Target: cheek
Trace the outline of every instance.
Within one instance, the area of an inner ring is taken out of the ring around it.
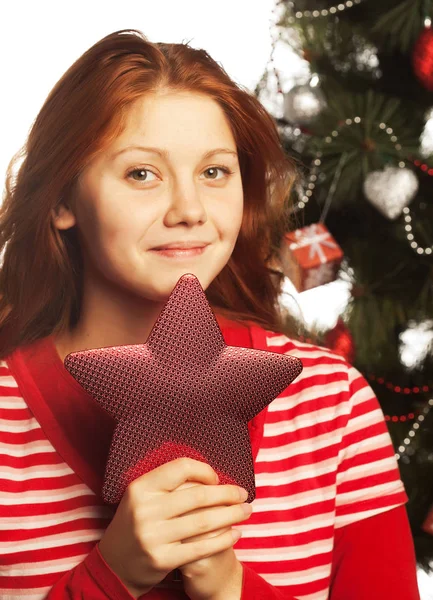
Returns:
[[[119,242],[123,239],[127,238],[131,239],[134,235],[134,231],[137,230],[139,219],[135,218],[133,214],[129,213],[122,207],[99,204],[100,205],[88,205],[82,212],[78,221],[79,228],[89,244],[101,244]]]
[[[93,204],[89,202],[78,211],[77,216],[77,226],[82,247],[85,253],[92,257],[98,262],[118,245],[122,230],[125,230],[124,236],[126,236],[127,228],[123,225],[121,216],[111,215],[106,208]]]
[[[237,238],[242,224],[243,216],[243,196],[241,195],[235,202],[232,207],[229,223],[229,227],[231,228],[231,236]]]
[[[213,208],[213,214],[216,221],[220,226],[226,237],[232,238],[237,236],[241,226],[243,217],[243,203],[244,203],[242,186],[239,181],[239,185],[234,186],[227,194],[223,202],[219,201]]]

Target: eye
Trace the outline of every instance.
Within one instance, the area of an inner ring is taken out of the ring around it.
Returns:
[[[208,179],[216,180],[220,180],[225,178],[234,173],[228,167],[222,166],[213,166],[208,168],[203,172],[205,173],[209,173],[212,175]],[[225,177],[219,178],[216,177],[216,176],[219,170],[220,171],[224,173]]]
[[[147,182],[156,181],[149,178],[149,174],[154,175],[155,178],[157,177],[154,172],[149,169],[142,167],[137,167],[130,170],[127,174],[127,178],[131,179],[134,181],[143,183]],[[207,173],[211,176],[205,179],[220,181],[228,178],[234,172],[226,166],[213,166],[206,169],[203,173]],[[219,171],[223,173],[223,177],[217,177]],[[136,173],[138,176],[136,177]]]
[[[151,181],[153,180],[149,178],[148,174],[150,173],[156,177],[156,175],[150,170],[146,168],[140,167],[139,168],[135,168],[128,172],[127,175],[128,178],[132,178],[135,181],[140,182],[144,182]],[[132,176],[137,172],[140,176],[140,178],[136,178]],[[141,177],[144,173],[145,177]]]

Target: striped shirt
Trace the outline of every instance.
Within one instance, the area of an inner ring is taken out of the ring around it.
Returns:
[[[256,481],[256,496],[251,517],[239,526],[243,535],[235,546],[236,557],[267,582],[291,598],[302,600],[327,600],[329,596],[333,547],[336,533],[341,528],[405,504],[407,500],[382,412],[372,391],[362,376],[340,357],[325,349],[255,327],[239,328],[221,321],[226,344],[290,354],[301,359],[303,366],[302,374],[250,423]],[[78,393],[77,384],[64,368],[51,338],[36,342],[24,361],[19,350],[0,364],[0,593],[1,600],[41,600],[63,575],[84,561],[103,534],[113,515],[113,508],[104,505],[99,493],[83,477],[84,471],[60,441],[64,433],[55,415],[42,406],[40,382],[26,374],[30,356],[42,363],[44,375],[59,398]]]

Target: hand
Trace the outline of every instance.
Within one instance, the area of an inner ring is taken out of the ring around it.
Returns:
[[[243,577],[243,566],[237,559],[233,548],[229,548],[210,557],[193,562],[180,568],[183,576],[183,583],[185,592],[191,600],[241,600]],[[240,536],[232,542],[234,543],[238,540]]]
[[[232,547],[211,557],[192,563],[181,569],[183,575],[184,591],[191,600],[240,600],[242,594],[243,572],[243,566],[237,559]]]
[[[208,557],[188,564],[179,569],[182,573],[185,592],[191,600],[216,600],[220,598],[224,600],[239,600],[241,596],[243,577],[243,566],[237,559],[232,547]],[[230,527],[197,536],[183,541],[187,543],[216,536],[231,530]],[[245,511],[241,519],[245,520],[252,512],[251,504],[244,505]],[[241,536],[241,532],[233,529],[232,532],[235,536],[233,540],[233,545]],[[179,488],[184,488],[193,484],[186,483]],[[202,511],[196,510],[191,513],[198,514]]]
[[[228,527],[245,519],[245,514],[239,505],[245,500],[237,486],[217,485],[217,475],[210,466],[202,462],[186,458],[182,458],[170,462],[134,480],[128,487],[109,526],[99,544],[101,554],[110,567],[118,576],[134,597],[140,596],[165,578],[170,571],[220,553],[231,548],[235,541],[230,530],[211,537],[183,543],[187,539]],[[183,489],[176,489],[187,481],[197,482],[205,485],[196,485]],[[187,514],[199,510],[200,516]]]

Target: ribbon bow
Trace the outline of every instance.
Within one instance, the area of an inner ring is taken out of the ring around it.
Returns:
[[[327,238],[331,237],[330,233],[326,231],[320,232],[320,224],[313,224],[295,232],[296,240],[289,245],[290,250],[295,250],[306,246],[310,246],[309,257],[310,260],[314,258],[317,254],[321,263],[327,262],[327,258],[322,246],[326,246],[332,248],[336,248],[338,244]]]

